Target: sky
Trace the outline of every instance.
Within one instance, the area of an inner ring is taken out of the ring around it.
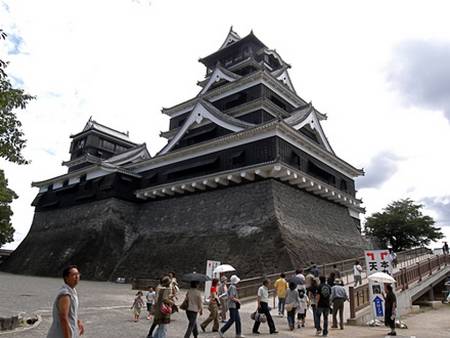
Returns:
[[[195,83],[205,77],[205,68],[197,60],[216,51],[222,44],[231,26],[242,38],[251,31],[269,47],[274,49],[291,65],[290,76],[299,95],[329,117],[322,125],[333,148],[338,156],[358,168],[364,168],[367,175],[357,180],[358,197],[362,199],[368,216],[383,209],[390,202],[408,197],[424,205],[424,213],[433,217],[450,241],[450,24],[448,20],[450,5],[443,1],[280,1],[248,0],[244,1],[130,0],[62,1],[0,0],[0,26],[8,35],[7,41],[0,44],[0,59],[9,61],[8,73],[14,85],[37,97],[24,111],[17,111],[28,144],[23,153],[32,163],[22,167],[0,159],[0,168],[4,169],[10,186],[20,197],[12,203],[15,240],[4,248],[16,248],[25,237],[32,223],[34,208],[30,205],[38,191],[30,184],[67,172],[60,162],[69,159],[70,135],[80,132],[90,117],[115,129],[129,131],[132,141],[146,144],[153,156],[167,143],[158,133],[168,130],[168,118],[159,111],[191,98],[201,89]]]

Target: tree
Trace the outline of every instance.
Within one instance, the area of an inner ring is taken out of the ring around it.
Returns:
[[[421,210],[423,205],[414,203],[410,198],[397,201],[395,201],[390,204],[380,212],[375,213],[368,217],[365,226],[365,233],[370,236],[385,244],[390,243],[394,251],[400,251],[419,246],[427,245],[432,241],[440,239],[444,237],[440,227],[434,227],[435,222],[432,217],[423,215]]]
[[[4,244],[13,241],[14,228],[12,226],[10,220],[13,213],[10,207],[10,204],[17,196],[14,191],[8,188],[8,182],[4,174],[3,170],[0,169],[0,247]]]
[[[18,120],[14,110],[18,108],[25,109],[28,102],[35,98],[32,96],[24,93],[24,90],[15,88],[14,89],[6,73],[6,68],[9,63],[0,59],[0,157],[12,162],[20,164],[24,164],[28,163],[21,153],[21,152],[25,146],[26,141],[23,137],[24,135],[21,129],[21,122]],[[0,40],[6,40],[6,35],[0,28]]]
[[[21,129],[21,122],[16,118],[15,109],[25,109],[29,101],[35,98],[31,95],[27,94],[21,89],[14,88],[11,83],[6,72],[7,64],[9,63],[0,59],[0,157],[17,164],[27,164],[28,162],[21,153],[27,141],[23,138],[24,135]],[[13,241],[14,228],[13,228],[10,220],[13,213],[10,207],[11,202],[18,197],[12,190],[8,188],[8,182],[4,175],[4,171],[0,169],[0,247],[4,244]],[[0,40],[6,40],[6,34],[0,28]]]

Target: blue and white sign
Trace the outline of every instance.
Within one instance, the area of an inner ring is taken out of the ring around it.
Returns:
[[[374,300],[373,300],[375,308],[376,317],[382,317],[384,316],[383,299],[379,296],[375,296]]]

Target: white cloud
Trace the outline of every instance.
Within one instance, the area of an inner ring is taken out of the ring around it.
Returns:
[[[28,142],[25,154],[33,163],[28,166],[18,166],[1,161],[0,166],[5,169],[11,186],[21,197],[13,203],[14,214],[13,222],[18,234],[15,245],[25,236],[32,222],[33,208],[29,206],[37,191],[30,187],[31,182],[51,177],[65,172],[60,162],[68,159],[69,135],[80,131],[91,115],[100,122],[120,130],[128,131],[135,142],[146,142],[153,155],[166,143],[157,135],[168,128],[168,118],[160,113],[161,106],[169,107],[194,96],[200,88],[194,85],[206,72],[197,59],[218,49],[232,24],[241,37],[251,30],[268,46],[276,49],[292,66],[291,77],[300,96],[330,117],[323,125],[331,144],[339,156],[356,166],[369,168],[370,160],[385,150],[402,158],[380,188],[359,190],[369,214],[379,210],[394,199],[410,196],[418,201],[428,196],[445,196],[450,188],[450,180],[443,181],[442,174],[450,171],[450,160],[444,156],[450,143],[449,125],[442,114],[437,114],[422,106],[404,106],[404,97],[392,91],[386,80],[396,46],[404,40],[450,41],[447,15],[449,11],[445,2],[408,2],[408,15],[404,15],[404,3],[380,1],[371,6],[359,1],[287,1],[280,4],[262,0],[217,2],[207,1],[134,1],[128,0],[100,1],[10,1],[1,5],[2,28],[8,33],[22,39],[18,53],[6,56],[11,62],[8,70],[29,93],[38,97],[25,111],[18,111]],[[0,55],[6,55],[11,46],[0,46]]]

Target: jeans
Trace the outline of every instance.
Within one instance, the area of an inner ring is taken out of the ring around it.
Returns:
[[[287,312],[287,318],[288,324],[290,329],[293,329],[295,326],[295,318],[296,308],[292,308],[291,310]]]
[[[314,326],[316,329],[317,330],[321,330],[320,321],[320,316],[318,321],[317,306],[316,304],[311,304],[311,309],[313,314],[313,318]]]
[[[258,309],[258,313],[260,313],[265,314],[269,328],[270,333],[272,333],[276,331],[274,323],[270,313],[268,303],[264,302],[260,302],[260,308]],[[255,321],[253,328],[253,333],[258,332],[259,327],[261,323],[259,321]]]
[[[184,338],[189,338],[191,335],[192,332],[195,338],[198,336],[198,330],[196,321],[197,317],[197,312],[187,310],[186,313],[188,320],[188,326],[184,336]]]
[[[154,336],[152,337],[157,338],[166,338],[167,330],[167,324],[159,324]]]
[[[279,314],[284,315],[285,303],[285,298],[282,298],[278,297],[278,312]]]
[[[241,335],[242,331],[241,330],[241,322],[239,312],[239,310],[234,308],[230,308],[229,311],[230,318],[222,328],[220,331],[223,333],[224,333],[230,328],[233,323],[235,323],[236,333],[236,335]]]
[[[323,314],[324,319],[323,320],[323,332],[322,330],[323,335],[328,335],[328,321],[329,311],[329,307],[323,308],[319,307],[316,311],[317,311],[317,320],[320,328],[320,323],[321,315]]]
[[[354,278],[354,286],[355,288],[358,284],[359,282],[359,285],[362,285],[362,279],[361,275],[355,275]]]

